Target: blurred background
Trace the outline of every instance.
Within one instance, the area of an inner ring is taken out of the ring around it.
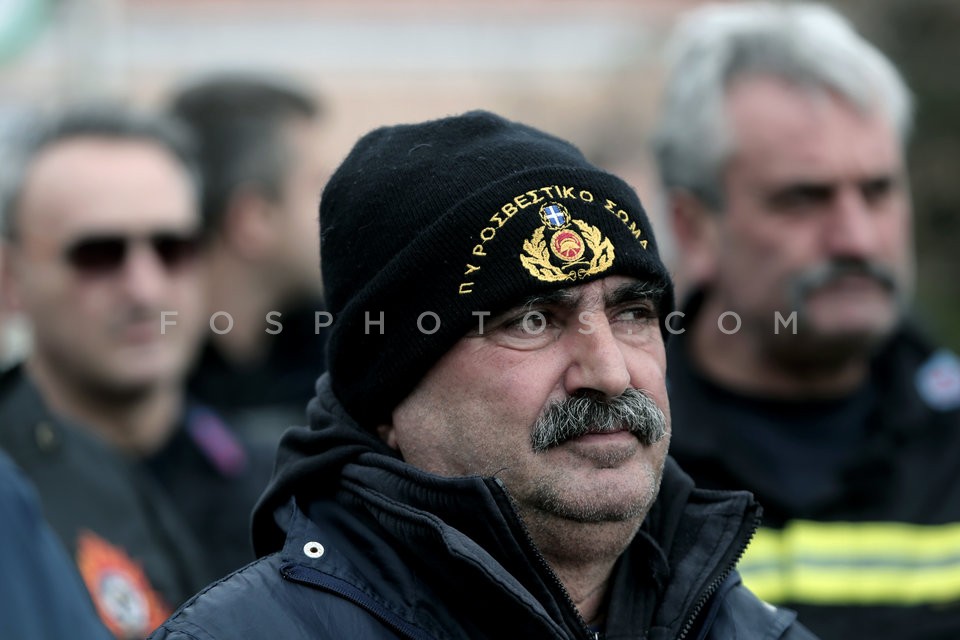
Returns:
[[[660,214],[646,150],[646,134],[659,94],[661,46],[678,13],[701,2],[679,0],[0,0],[0,137],[14,131],[25,114],[88,99],[117,98],[148,107],[161,105],[177,86],[211,72],[252,71],[288,78],[314,89],[327,107],[328,139],[324,150],[331,172],[359,135],[378,125],[438,117],[475,108],[487,108],[546,129],[576,142],[595,162],[631,181],[656,219]],[[832,3],[898,64],[915,93],[919,105],[915,138],[910,154],[916,210],[919,282],[916,303],[927,330],[955,350],[960,350],[960,77],[960,2],[952,0],[836,0]]]

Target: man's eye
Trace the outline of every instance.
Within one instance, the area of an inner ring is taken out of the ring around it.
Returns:
[[[528,311],[506,319],[500,326],[501,330],[520,336],[537,336],[543,334],[551,324],[551,320],[546,312],[538,311]]]
[[[554,316],[547,311],[532,310],[508,315],[502,320],[493,322],[490,339],[500,345],[511,349],[522,350],[533,350],[545,347],[553,343],[559,335],[562,329]]]
[[[892,193],[895,185],[893,180],[889,178],[880,178],[867,181],[861,185],[861,191],[864,198],[868,203],[873,204],[877,203]]]
[[[631,322],[644,321],[657,318],[657,314],[656,310],[652,304],[643,304],[629,307],[617,313],[616,318],[619,321]]]
[[[831,199],[833,191],[829,186],[809,185],[799,185],[779,191],[772,196],[769,203],[773,209],[783,212],[795,212],[822,205]]]

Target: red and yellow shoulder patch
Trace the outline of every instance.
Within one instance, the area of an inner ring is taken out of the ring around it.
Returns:
[[[135,561],[121,548],[114,545],[92,532],[82,531],[78,537],[76,558],[79,570],[99,615],[111,632],[119,638],[143,638],[165,621],[172,611],[152,587],[140,563]]]

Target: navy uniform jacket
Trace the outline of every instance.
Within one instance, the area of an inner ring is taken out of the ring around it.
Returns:
[[[904,326],[874,358],[869,382],[856,398],[801,403],[738,396],[706,379],[691,362],[685,334],[673,336],[668,344],[668,379],[673,421],[671,453],[700,487],[752,491],[764,507],[763,524],[739,566],[745,583],[764,599],[797,610],[805,624],[823,638],[920,639],[960,639],[960,360],[945,350],[935,351],[909,327]],[[791,439],[790,429],[802,431],[793,446],[782,445],[775,456],[757,452],[758,430],[777,431]],[[690,327],[702,297],[694,296],[685,310],[685,324]],[[846,424],[843,412],[852,409],[856,424]],[[827,430],[822,437],[809,435],[819,430]],[[753,416],[751,431],[744,416]],[[743,408],[731,413],[734,403]]]
[[[57,538],[42,517],[35,491],[6,455],[0,453],[0,566],[0,638],[23,640],[60,640],[64,638],[82,638],[86,640],[108,640],[111,636],[98,618],[88,594],[73,564]]]
[[[334,399],[326,375],[318,382],[319,397],[311,404],[312,428],[292,429],[284,437],[274,481],[254,514],[254,542],[261,559],[202,591],[150,637],[154,640],[224,640],[237,638],[332,639],[445,639],[501,638],[550,639],[594,638],[561,584],[531,540],[503,485],[496,478],[445,478],[425,473],[403,462],[375,436],[361,430]],[[660,496],[635,539],[616,566],[603,637],[609,639],[725,638],[812,639],[791,613],[765,605],[742,587],[733,567],[755,528],[760,509],[747,493],[699,492],[671,460],[667,464]]]
[[[143,638],[181,603],[206,584],[254,558],[244,529],[249,521],[249,513],[269,475],[270,463],[262,455],[255,458],[238,443],[229,444],[230,434],[211,425],[209,414],[195,407],[167,445],[149,460],[136,460],[121,454],[84,428],[53,415],[20,367],[0,375],[0,444],[36,486],[46,518],[74,560],[103,620],[118,638]],[[207,456],[200,443],[211,447]],[[189,437],[191,425],[197,438]]]

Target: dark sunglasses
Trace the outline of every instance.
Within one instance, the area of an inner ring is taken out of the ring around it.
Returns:
[[[171,271],[187,264],[196,256],[200,243],[200,235],[193,233],[167,232],[159,232],[144,237],[117,235],[101,235],[89,236],[78,239],[68,246],[64,253],[67,263],[79,272],[88,275],[105,275],[118,271],[124,264],[131,244],[143,240],[149,243],[157,256],[166,268]]]

